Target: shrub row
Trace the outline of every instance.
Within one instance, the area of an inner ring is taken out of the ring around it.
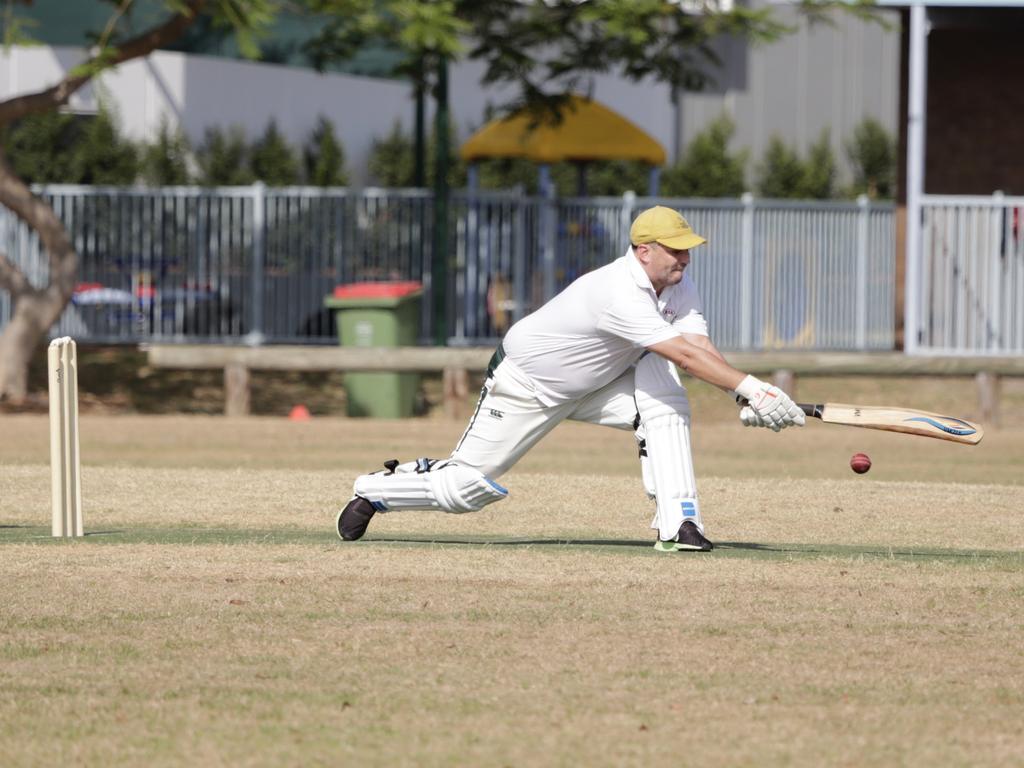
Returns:
[[[260,180],[271,186],[295,185],[344,186],[349,183],[345,152],[332,123],[323,116],[300,148],[290,145],[272,120],[257,139],[249,143],[241,126],[208,129],[195,148],[182,133],[163,124],[152,144],[136,144],[121,136],[114,114],[103,108],[94,117],[51,112],[28,117],[4,132],[0,139],[16,173],[27,181],[91,184],[206,185],[245,185]],[[773,198],[825,199],[866,194],[873,198],[891,198],[894,192],[896,159],[895,140],[876,120],[864,119],[844,145],[854,176],[852,184],[841,189],[837,182],[837,163],[827,130],[803,155],[774,136],[748,182],[749,151],[728,149],[735,125],[723,116],[692,140],[677,163],[662,170],[660,193],[671,197],[735,197],[746,191]],[[372,184],[402,187],[415,185],[414,141],[397,123],[390,134],[375,141],[367,162]],[[648,167],[636,162],[610,161],[590,163],[584,173],[586,195],[619,195],[626,189],[647,190]],[[517,158],[480,163],[480,187],[494,189],[521,186],[532,193],[537,187],[537,173],[534,164]],[[551,167],[551,177],[560,195],[574,195],[581,189],[580,168],[566,162]],[[466,168],[457,155],[455,136],[449,136],[449,182],[454,188],[466,184]],[[433,184],[435,136],[429,136],[425,158],[425,184]]]

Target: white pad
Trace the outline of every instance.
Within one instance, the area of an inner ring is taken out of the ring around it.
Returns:
[[[683,521],[690,520],[703,532],[703,527],[697,495],[689,432],[690,411],[688,398],[674,365],[658,355],[649,352],[638,363],[636,369],[636,402],[646,443],[647,466],[642,468],[645,474],[644,483],[648,486],[648,474],[653,487],[657,510],[652,528],[658,528],[660,540],[674,540]]]
[[[475,469],[459,464],[430,462],[426,459],[399,465],[392,474],[380,472],[361,476],[356,479],[353,490],[355,494],[366,498],[378,511],[439,509],[453,513],[478,511],[488,504],[506,498],[509,491]],[[429,471],[423,471],[425,467],[430,467]]]
[[[634,432],[637,441],[640,453],[639,455],[641,467],[642,483],[647,494],[650,499],[656,498],[656,491],[652,472],[646,446],[646,431],[641,423]]]

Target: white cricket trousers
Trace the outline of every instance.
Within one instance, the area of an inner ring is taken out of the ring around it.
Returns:
[[[474,468],[486,476],[495,479],[507,472],[513,465],[557,425],[566,419],[632,430],[637,416],[635,400],[634,368],[630,369],[608,384],[579,400],[551,406],[543,404],[537,397],[533,383],[510,359],[504,358],[485,381],[475,412],[451,456],[451,460]]]
[[[649,353],[650,358],[629,369],[607,385],[576,401],[550,406],[539,401],[532,381],[508,358],[502,359],[486,380],[475,413],[450,458],[453,462],[471,467],[493,480],[499,478],[559,423],[567,419],[634,431],[639,442],[645,436],[646,448],[641,451],[642,480],[648,495],[656,501],[657,510],[650,527],[658,529],[661,540],[672,540],[684,519],[692,520],[703,532],[689,437],[690,402],[674,368],[668,361]]]

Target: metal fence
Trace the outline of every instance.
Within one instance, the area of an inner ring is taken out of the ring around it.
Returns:
[[[235,341],[249,343],[334,343],[335,325],[322,302],[337,284],[383,280],[423,281],[422,339],[432,338],[433,201],[430,192],[414,190],[253,187],[136,189],[51,186],[38,188],[65,223],[81,258],[78,290],[53,333],[99,342],[186,341]],[[620,198],[544,198],[513,192],[458,191],[450,202],[446,332],[452,344],[490,344],[499,338],[511,323],[532,311],[581,274],[625,253],[630,221],[640,210],[658,203],[679,209],[710,242],[695,252],[690,268],[702,293],[713,337],[722,349],[892,349],[894,344],[895,237],[892,205],[836,202],[640,198],[630,193]],[[0,208],[0,248],[39,285],[48,277],[36,236]],[[0,291],[0,327],[10,317],[9,297]]]
[[[909,289],[917,292],[917,301],[907,303],[918,308],[918,317],[908,317],[908,333],[917,332],[918,352],[939,354],[1024,354],[1024,197],[1012,198],[997,194],[990,197],[923,196],[923,225],[918,283]]]

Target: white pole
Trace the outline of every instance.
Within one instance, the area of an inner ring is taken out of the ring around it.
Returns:
[[[244,339],[247,344],[255,346],[262,345],[265,339],[264,324],[264,310],[263,306],[264,296],[265,264],[266,248],[265,231],[267,200],[265,183],[258,180],[251,186],[252,214],[252,230],[251,291],[252,312],[251,317],[252,326]]]
[[[910,7],[908,114],[907,182],[907,222],[906,227],[904,331],[904,351],[910,355],[919,352],[921,328],[920,295],[922,267],[921,236],[922,220],[922,196],[924,192],[925,170],[924,166],[927,93],[927,38],[929,30],[926,5],[916,4]]]
[[[629,237],[629,231],[631,227],[633,216],[633,211],[636,206],[636,196],[635,192],[631,190],[627,190],[622,197],[622,204],[620,210],[620,217],[619,225],[622,233],[620,237],[620,241],[627,241]]]
[[[867,344],[867,289],[868,271],[867,267],[868,255],[869,220],[869,201],[867,195],[863,194],[857,197],[858,213],[856,264],[856,350],[865,351]]]
[[[541,248],[543,275],[543,301],[548,302],[556,293],[556,247],[557,232],[556,209],[556,191],[550,175],[550,166],[546,163],[538,165],[538,191],[541,204]]]
[[[751,351],[754,345],[753,338],[753,296],[754,200],[752,193],[746,192],[741,195],[742,210],[740,284],[740,309],[741,319],[740,323],[741,347],[743,351]]]
[[[998,190],[993,193],[994,204],[991,210],[988,232],[988,241],[984,256],[988,270],[987,280],[988,296],[987,306],[988,320],[986,327],[985,347],[986,351],[1006,354],[1008,326],[1004,326],[1004,278],[1003,255],[1009,248],[1011,232],[1010,211],[1006,205],[1003,192]]]

